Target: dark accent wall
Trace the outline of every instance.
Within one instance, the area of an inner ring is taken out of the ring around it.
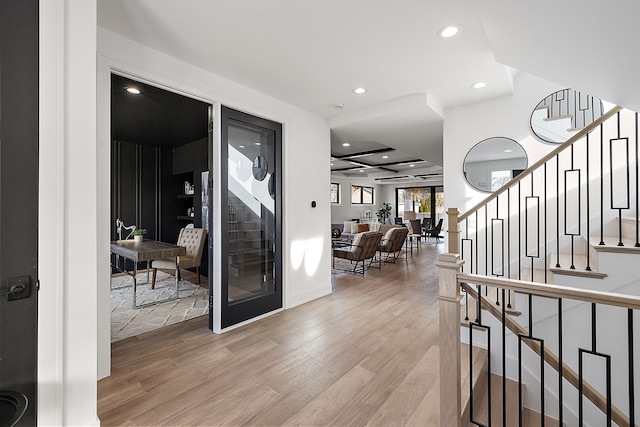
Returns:
[[[202,226],[202,172],[208,171],[208,141],[206,137],[188,144],[173,149],[173,173],[179,182],[179,189],[176,194],[184,194],[184,180],[190,178],[190,182],[194,183],[195,189],[194,194],[192,199],[180,199],[177,204],[179,211],[178,216],[186,215],[185,208],[190,202],[194,206],[195,212],[193,219],[194,226],[198,228]],[[207,245],[205,245],[200,269],[202,274],[208,276],[208,250]],[[178,220],[177,227],[178,230],[190,221]]]
[[[173,243],[177,241],[180,229],[193,222],[195,227],[202,227],[201,210],[201,173],[207,170],[208,147],[207,138],[175,148],[166,148],[121,141],[113,141],[111,152],[111,240],[118,240],[116,219],[120,218],[127,226],[133,224],[147,230],[146,239],[158,240]],[[193,197],[184,196],[184,180],[194,183],[195,189]],[[207,276],[207,249],[205,245],[201,267],[201,273]],[[193,218],[187,217],[187,209],[193,206],[195,210]],[[122,238],[126,238],[129,232],[123,229]]]

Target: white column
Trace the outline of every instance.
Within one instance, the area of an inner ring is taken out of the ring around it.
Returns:
[[[39,199],[39,276],[41,287],[39,294],[38,351],[38,425],[99,425],[97,414],[97,352],[96,329],[97,288],[96,277],[97,262],[96,107],[96,55],[97,7],[96,0],[47,0],[40,3]]]

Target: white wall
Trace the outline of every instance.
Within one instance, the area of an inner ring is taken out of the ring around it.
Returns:
[[[39,117],[40,134],[39,151],[39,276],[40,282],[38,318],[38,425],[98,425],[96,394],[96,265],[96,112],[96,0],[47,0],[40,3],[40,94]]]
[[[349,220],[363,217],[365,211],[370,210],[373,218],[377,218],[375,214],[381,206],[383,202],[390,202],[393,206],[393,201],[388,201],[385,196],[382,190],[383,186],[373,183],[369,180],[361,178],[339,177],[331,177],[331,182],[340,184],[340,204],[331,204],[331,223],[342,223]],[[374,204],[352,205],[351,200],[351,185],[360,185],[374,188]]]
[[[327,294],[331,293],[330,264],[330,208],[327,199],[331,173],[325,163],[309,159],[330,159],[329,129],[325,119],[230,81],[103,29],[98,29],[98,107],[99,111],[98,146],[101,151],[98,181],[101,189],[98,197],[99,211],[105,215],[99,219],[100,234],[99,241],[101,250],[98,305],[102,308],[109,306],[108,240],[109,186],[109,78],[111,70],[117,70],[141,79],[158,84],[212,103],[221,104],[278,122],[283,123],[283,183],[284,264],[284,308],[290,308]],[[108,361],[109,349],[108,335],[109,315],[101,310],[99,321],[100,335],[100,378],[109,373]],[[220,217],[214,220],[214,240],[219,244],[221,237],[219,231]],[[316,209],[310,206],[313,200],[318,201]],[[213,191],[219,196],[221,189],[217,187]]]
[[[505,137],[513,139],[522,145],[528,156],[529,166],[558,145],[542,143],[532,136],[529,125],[531,113],[540,100],[563,87],[524,73],[519,73],[514,80],[514,94],[508,96],[448,110],[445,112],[443,147],[445,202],[445,211],[449,208],[458,208],[462,213],[484,199],[488,194],[473,189],[466,181],[463,175],[463,162],[467,153],[476,143],[491,137]],[[448,229],[446,218],[443,229]]]

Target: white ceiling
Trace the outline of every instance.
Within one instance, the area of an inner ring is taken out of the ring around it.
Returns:
[[[442,171],[442,120],[446,109],[510,94],[516,68],[615,102],[623,102],[632,107],[636,90],[626,90],[625,83],[633,81],[632,88],[637,90],[635,45],[640,38],[640,26],[634,22],[640,11],[637,0],[619,0],[615,10],[605,8],[601,0],[540,0],[533,2],[506,0],[398,0],[327,0],[319,1],[281,0],[98,0],[98,24],[104,28],[326,118],[331,129],[333,147],[346,141],[366,147],[369,142],[399,149],[401,156],[425,159],[420,172],[435,173]],[[438,30],[451,23],[462,25],[462,32],[449,40],[438,37]],[[470,88],[476,81],[486,81],[487,87],[477,90]],[[355,95],[352,91],[356,87],[367,87],[367,94]],[[375,172],[370,177],[390,176],[391,172]],[[606,64],[593,59],[598,56],[604,57]]]

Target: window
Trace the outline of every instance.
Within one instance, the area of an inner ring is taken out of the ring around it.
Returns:
[[[330,192],[330,202],[334,204],[340,204],[340,184],[336,183],[331,183]]]
[[[374,190],[372,187],[354,186],[352,184],[351,191],[351,200],[352,204],[373,204],[373,200],[374,198],[373,194]]]

